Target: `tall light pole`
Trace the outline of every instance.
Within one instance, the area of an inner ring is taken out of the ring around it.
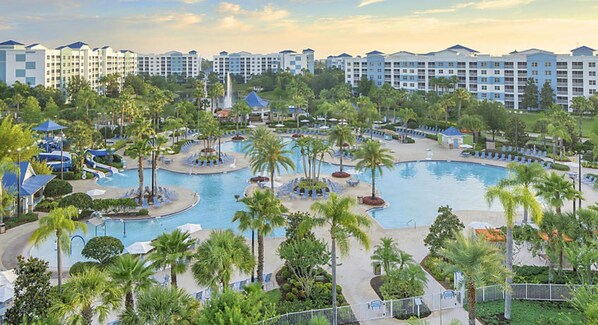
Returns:
[[[579,194],[578,201],[578,206],[580,210],[581,208],[581,203],[582,199],[581,194],[582,186],[581,188],[582,179],[581,174],[582,176],[582,159],[584,152],[584,150],[579,150],[578,153],[578,189],[580,196]]]
[[[64,165],[63,148],[63,139],[64,135],[63,132],[61,132],[59,133],[60,143],[60,159],[61,157],[60,166],[61,170],[60,171],[61,180],[63,180]]]
[[[218,116],[218,123],[219,121],[218,128],[218,163],[222,162],[221,161],[221,119],[219,115]]]
[[[23,148],[18,148],[16,149],[17,155],[17,217],[19,217],[21,213],[21,181],[20,154]],[[26,147],[25,150],[29,150],[29,147]],[[8,153],[12,152],[9,148]]]

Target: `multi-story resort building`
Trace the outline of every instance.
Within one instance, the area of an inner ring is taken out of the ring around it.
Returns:
[[[153,76],[164,76],[162,77],[179,76],[184,78],[191,77],[197,78],[201,70],[201,66],[202,58],[195,49],[187,53],[184,53],[176,51],[172,51],[161,54],[138,54],[138,72],[141,74],[145,74]]]
[[[421,90],[426,91],[433,90],[432,78],[444,78],[459,77],[456,87],[468,89],[479,101],[484,99],[502,102],[508,108],[520,109],[527,78],[533,78],[540,89],[547,80],[554,90],[556,103],[568,109],[573,98],[579,96],[590,96],[596,92],[597,87],[598,57],[594,55],[594,49],[584,46],[572,50],[570,54],[555,54],[551,52],[537,49],[511,52],[507,55],[497,56],[482,54],[475,50],[458,45],[440,51],[423,54],[417,54],[403,51],[387,55],[378,51],[368,52],[365,57],[344,58],[345,81],[355,87],[361,78],[365,77],[375,82],[378,87],[387,83],[398,89],[413,91]]]
[[[128,74],[137,74],[137,54],[128,50],[115,50],[107,46],[100,48],[91,48],[83,42],[78,42],[52,49],[47,48],[40,44],[32,44],[27,46],[13,40],[0,43],[0,80],[9,85],[19,82],[33,87],[38,85],[65,90],[70,79],[74,76],[78,76],[88,81],[91,88],[97,91],[101,91],[99,80],[103,77],[112,74],[118,74],[121,83]]]
[[[281,71],[288,71],[295,75],[300,74],[304,71],[314,72],[314,51],[311,49],[306,49],[299,53],[290,50],[286,50],[278,53],[266,54],[254,54],[246,52],[229,53],[224,51],[214,57],[213,66],[213,71],[218,74],[221,80],[225,79],[227,73],[241,76],[246,83],[254,75],[258,75],[268,71],[276,72]]]
[[[337,56],[328,56],[326,60],[326,68],[331,69],[340,69],[344,70],[345,68],[345,63],[347,59],[351,59],[353,57],[347,53],[343,53]]]

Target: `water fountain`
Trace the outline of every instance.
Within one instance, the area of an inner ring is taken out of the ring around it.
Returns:
[[[231,79],[230,72],[227,73],[226,87],[226,91],[223,104],[223,109],[228,109],[232,107],[232,83]]]

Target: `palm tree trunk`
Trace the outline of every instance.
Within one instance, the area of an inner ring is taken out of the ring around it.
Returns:
[[[467,287],[467,293],[468,315],[468,324],[471,325],[476,325],[476,303],[477,305],[476,296],[476,292],[475,283],[472,279],[468,279],[467,282],[468,282]]]
[[[459,100],[458,105],[458,111],[457,118],[460,118],[461,116],[461,112],[462,104],[461,100]]]
[[[273,168],[272,168],[270,172],[270,180],[271,190],[274,194],[274,174],[275,172]]]
[[[88,306],[83,307],[81,311],[81,314],[83,318],[84,323],[87,325],[91,325],[93,320],[93,311],[91,307],[92,306],[86,305]]]
[[[175,288],[177,288],[177,273],[175,271],[175,265],[171,265],[170,276],[171,274],[171,285]]]
[[[62,255],[61,248],[61,243],[60,238],[61,236],[60,231],[56,230],[56,241],[57,257],[57,261],[58,281],[58,286],[59,292],[61,292],[62,286],[62,258],[61,253]]]
[[[139,183],[138,187],[139,191],[139,197],[138,195],[139,200],[139,204],[142,205],[143,201],[143,187],[144,183],[143,166],[143,155],[140,154],[138,160],[138,177]]]
[[[152,198],[153,200],[157,193],[158,184],[157,186],[157,163],[159,152],[155,151],[152,156],[152,194]]]
[[[258,234],[257,232],[258,240],[258,256],[257,275],[257,279],[260,284],[263,283],[264,263],[264,240],[262,232],[258,229]]]
[[[254,262],[252,266],[251,280],[251,284],[255,282],[255,230],[253,229],[251,229],[251,245],[252,261]]]
[[[340,171],[342,174],[343,170],[343,152],[344,154],[343,150],[344,150],[343,144],[344,144],[342,140],[341,142],[339,151],[340,153]]]
[[[333,314],[332,321],[332,325],[337,325],[337,303],[336,280],[336,242],[335,237],[332,237],[331,250],[331,259],[332,259],[331,263],[332,283],[332,310]]]
[[[523,223],[526,224],[528,223],[528,209],[529,208],[525,207],[523,213]]]
[[[134,308],[134,302],[132,290],[131,292],[130,290],[126,292],[125,299],[125,309],[129,311],[130,310],[131,312]]]
[[[372,167],[372,199],[375,199],[375,167]]]
[[[504,315],[505,319],[511,319],[512,292],[511,290],[512,284],[512,276],[510,275],[512,271],[513,249],[513,236],[512,227],[509,225],[507,225],[506,260],[506,265],[509,275],[506,279],[507,290],[505,292],[505,310]]]

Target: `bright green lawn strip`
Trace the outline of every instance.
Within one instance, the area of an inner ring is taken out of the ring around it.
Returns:
[[[276,304],[280,301],[281,295],[281,293],[279,289],[275,289],[265,292],[264,302],[267,304]]]
[[[567,303],[546,302],[513,300],[512,310],[511,325],[549,324],[560,325],[584,324],[582,314],[573,308]],[[500,324],[497,319],[496,315],[503,315],[504,311],[504,301],[495,301],[477,304],[477,317],[485,324]]]

